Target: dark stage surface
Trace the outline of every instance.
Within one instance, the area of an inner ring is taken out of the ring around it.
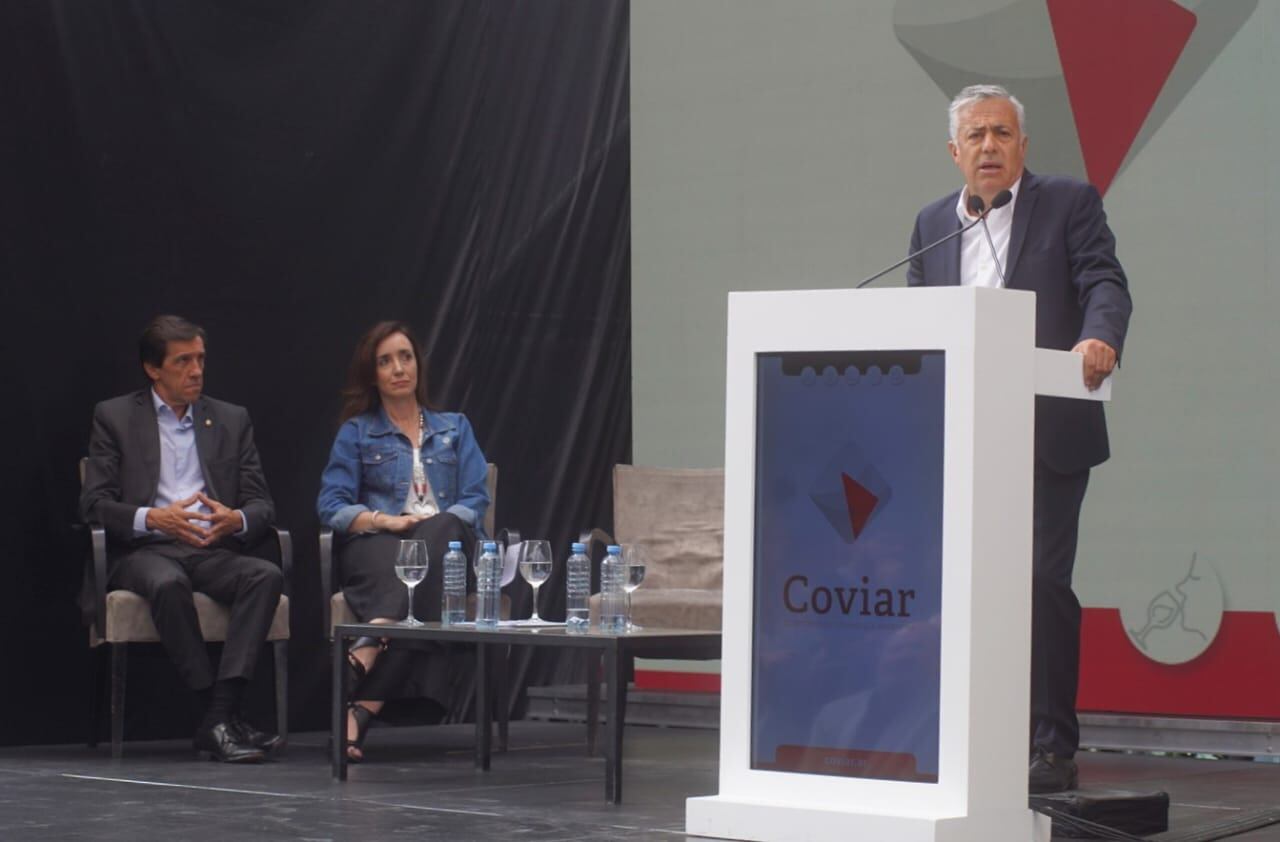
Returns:
[[[0,840],[189,840],[389,840],[413,838],[463,840],[527,839],[540,840],[682,839],[685,797],[715,792],[717,781],[717,732],[705,730],[629,727],[626,736],[625,803],[613,808],[603,799],[603,759],[584,757],[584,727],[579,724],[512,722],[512,751],[494,757],[492,771],[483,774],[472,769],[471,725],[374,729],[366,747],[372,762],[352,767],[346,784],[332,782],[322,733],[297,734],[282,760],[261,766],[235,767],[196,761],[183,741],[128,743],[124,760],[113,764],[105,746],[96,751],[77,746],[8,748],[0,751]],[[1085,786],[1167,790],[1172,797],[1171,830],[1179,831],[1275,804],[1280,793],[1280,765],[1087,753],[1079,759]],[[1280,840],[1280,825],[1230,838],[1245,841]]]

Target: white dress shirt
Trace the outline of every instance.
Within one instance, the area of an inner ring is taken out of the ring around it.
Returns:
[[[151,507],[164,508],[175,502],[205,491],[206,487],[196,448],[193,414],[189,405],[182,418],[178,417],[153,388],[150,395],[156,412],[160,447],[160,466],[156,496],[152,506],[139,507],[135,512],[134,525],[134,537],[148,534],[146,519]],[[187,512],[211,513],[209,508],[197,500],[186,507]],[[243,525],[237,535],[243,535],[247,530],[247,519],[242,511],[238,511]],[[200,520],[193,522],[206,530],[210,527],[210,521]],[[161,534],[153,529],[152,534]]]
[[[999,288],[1004,286],[992,255],[992,251],[980,223],[961,236],[960,285]],[[1021,177],[1009,188],[1013,198],[1008,204],[989,213],[987,219],[991,237],[1006,277],[1008,273],[1007,258],[1012,228],[1013,216],[1021,181]],[[967,188],[961,191],[956,208],[957,215],[962,224],[968,224],[976,218],[969,215],[966,206],[969,196]]]

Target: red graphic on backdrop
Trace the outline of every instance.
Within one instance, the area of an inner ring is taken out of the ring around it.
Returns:
[[[1081,711],[1119,711],[1166,715],[1228,718],[1249,717],[1272,720],[1280,718],[1280,643],[1273,612],[1226,611],[1213,644],[1199,657],[1185,664],[1165,665],[1148,659],[1130,644],[1118,608],[1084,607],[1082,616],[1081,671],[1077,705]]]
[[[879,501],[878,497],[843,471],[841,476],[850,523],[855,538],[859,537],[868,520]]]
[[[1130,0],[1122,4],[1111,0],[1048,0],[1048,9],[1089,180],[1105,195],[1198,22],[1194,14],[1171,0]]]

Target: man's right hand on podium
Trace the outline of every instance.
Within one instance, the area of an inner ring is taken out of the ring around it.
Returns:
[[[1078,343],[1072,350],[1083,355],[1083,377],[1086,387],[1091,391],[1098,390],[1105,378],[1111,374],[1115,367],[1117,359],[1115,350],[1104,341],[1097,339],[1085,339]]]

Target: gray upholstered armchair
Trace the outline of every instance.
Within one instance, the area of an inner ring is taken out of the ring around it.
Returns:
[[[89,548],[84,592],[91,602],[87,619],[89,646],[94,649],[106,646],[110,664],[110,736],[112,757],[122,756],[128,645],[133,644],[157,644],[161,640],[152,620],[149,602],[142,596],[127,590],[107,590],[107,538],[102,525],[88,523]],[[284,578],[284,589],[266,638],[273,648],[277,733],[287,741],[287,664],[289,632],[289,598],[292,564],[292,543],[289,531],[272,526]],[[230,608],[197,591],[193,596],[203,638],[207,642],[225,642],[230,613]],[[97,681],[91,699],[89,744],[96,747],[98,730]],[[81,481],[84,477],[83,458],[80,465]]]
[[[643,545],[647,555],[646,581],[632,594],[632,616],[634,623],[655,628],[720,629],[722,613],[724,477],[723,469],[686,469],[615,465],[613,480],[614,543]],[[592,617],[598,616],[599,595],[591,598]]]

